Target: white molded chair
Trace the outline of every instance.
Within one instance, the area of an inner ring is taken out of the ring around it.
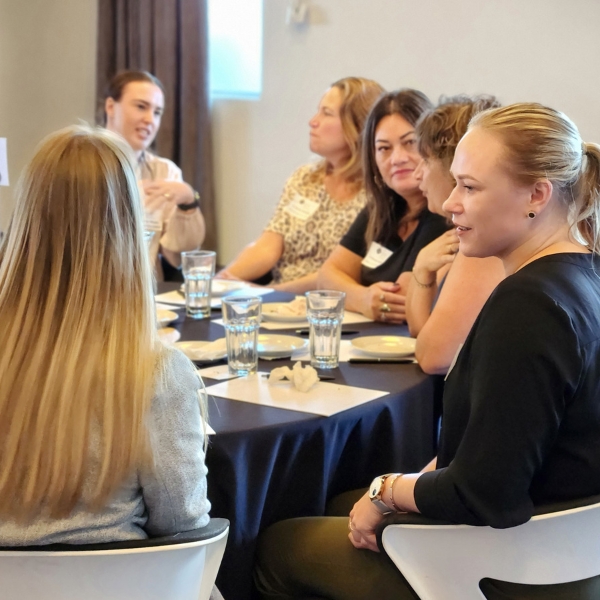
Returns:
[[[61,545],[18,549],[1,549],[0,554],[0,598],[7,600],[208,600],[222,559],[229,531],[229,521],[225,519],[212,519],[207,527],[171,536],[135,541],[76,546]]]
[[[600,575],[600,497],[596,497],[571,504],[572,508],[544,507],[528,523],[508,529],[454,525],[415,515],[396,515],[384,522],[378,533],[379,544],[396,565],[421,600],[481,600],[485,598],[479,587],[479,582],[485,577],[513,583],[542,585],[572,582]]]

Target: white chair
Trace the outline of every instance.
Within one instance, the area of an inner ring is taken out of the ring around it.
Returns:
[[[528,523],[508,529],[447,524],[417,515],[396,515],[384,523],[378,532],[379,544],[393,561],[421,600],[480,600],[485,598],[478,586],[483,577],[523,584],[556,584],[577,581],[600,575],[600,496],[592,499],[572,503],[571,508],[557,507],[541,509]]]
[[[171,536],[136,541],[77,546],[62,545],[19,549],[1,549],[0,554],[0,598],[7,600],[208,600],[222,559],[229,531],[229,522],[225,519],[212,519],[207,527]]]

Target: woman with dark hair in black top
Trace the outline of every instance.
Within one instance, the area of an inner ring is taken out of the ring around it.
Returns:
[[[428,212],[426,199],[420,190],[414,174],[420,159],[415,131],[415,127],[420,115],[433,106],[425,95],[416,90],[404,89],[383,96],[372,109],[363,132],[363,167],[368,203],[320,270],[318,278],[319,287],[346,291],[346,309],[359,312],[376,320],[400,323],[405,322],[405,296],[411,270],[418,252],[448,228],[444,218]]]

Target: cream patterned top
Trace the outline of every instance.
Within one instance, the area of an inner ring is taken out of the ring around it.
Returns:
[[[351,225],[366,203],[365,191],[361,189],[354,198],[342,201],[333,200],[324,187],[324,174],[314,177],[318,165],[310,164],[298,168],[287,181],[275,212],[265,230],[281,234],[285,242],[283,253],[273,270],[273,283],[281,283],[294,280],[317,271],[322,265]]]

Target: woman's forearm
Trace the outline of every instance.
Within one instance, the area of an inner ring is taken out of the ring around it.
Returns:
[[[298,294],[302,294],[308,291],[317,290],[317,271],[297,279],[286,282],[276,284],[272,286],[275,290]]]
[[[459,348],[466,338],[481,309],[497,284],[505,277],[501,261],[496,258],[469,258],[459,253],[450,269],[436,305],[418,335],[415,354],[423,370],[430,374],[442,374],[446,373]]]
[[[406,295],[406,321],[408,324],[408,330],[413,337],[417,337],[425,325],[431,314],[434,300],[438,290],[438,281],[428,276],[424,281],[419,280],[417,275],[413,270]]]
[[[318,273],[318,278],[317,283],[319,289],[331,289],[346,292],[345,307],[348,310],[363,313],[367,310],[365,303],[365,295],[367,288],[361,284],[352,277],[334,265],[328,265],[325,263]]]
[[[407,322],[411,336],[416,337],[420,332],[430,316],[432,309],[434,300],[437,293],[438,287],[436,282],[430,287],[425,287],[418,285],[413,274],[409,285],[406,298],[406,314]]]
[[[366,314],[370,311],[366,300],[367,288],[360,284],[360,279],[362,260],[360,256],[340,245],[338,245],[334,250],[318,272],[317,284],[319,289],[330,289],[342,291],[346,293],[345,309]]]
[[[420,477],[421,473],[411,473],[409,474],[403,474],[398,477],[391,476],[386,479],[383,489],[381,498],[386,505],[392,510],[403,512],[413,512],[418,513],[420,512],[416,505],[414,497],[414,489],[418,478]]]
[[[246,247],[242,251],[224,270],[224,274],[239,279],[250,281],[261,277],[270,271],[277,263],[283,253],[284,244],[282,236],[276,233],[267,231],[262,234],[256,241]]]

